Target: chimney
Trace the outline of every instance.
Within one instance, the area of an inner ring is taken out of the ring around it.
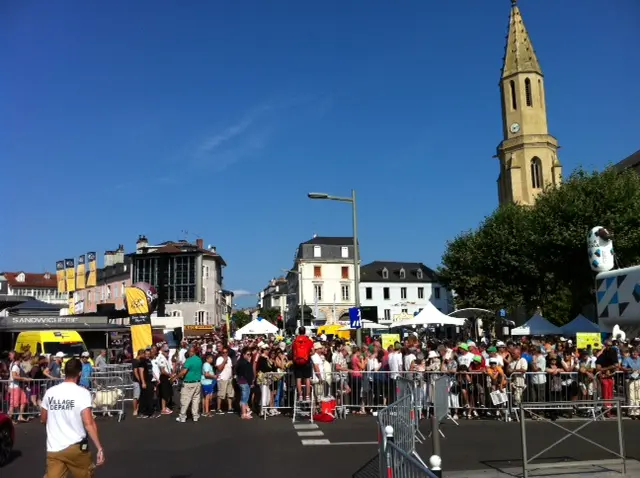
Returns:
[[[196,238],[196,245],[198,249],[203,249],[204,247],[203,240],[202,238],[198,238],[197,240]]]
[[[117,249],[114,253],[113,258],[113,264],[120,264],[124,263],[124,247],[121,243]]]
[[[113,265],[114,263],[114,254],[116,254],[112,251],[105,251],[104,256],[104,263],[103,265],[105,268]]]
[[[139,237],[136,243],[136,253],[142,253],[142,249],[148,247],[148,241],[145,235],[139,235]]]

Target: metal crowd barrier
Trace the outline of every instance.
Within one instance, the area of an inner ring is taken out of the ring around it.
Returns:
[[[115,413],[119,422],[124,418],[125,394],[125,384],[121,377],[114,376],[110,377],[91,376],[91,387],[90,391],[92,396],[94,416],[105,416],[110,417]]]
[[[494,378],[485,372],[377,372],[355,371],[348,370],[323,374],[322,380],[314,380],[314,390],[319,401],[328,396],[336,400],[336,417],[343,417],[348,413],[376,413],[407,393],[413,394],[416,421],[433,410],[436,380],[444,378],[447,382],[449,414],[454,420],[459,417],[500,419],[505,421],[518,420],[517,410],[520,403],[552,402],[561,405],[549,410],[549,414],[557,416],[593,416],[597,411],[595,406],[584,406],[584,400],[621,399],[623,409],[630,415],[640,416],[640,380],[633,382],[625,372],[618,372],[613,375],[613,387],[602,384],[602,380],[597,373],[563,372],[556,374],[541,372],[513,373],[503,380]],[[264,391],[270,395],[269,400],[263,401],[263,411],[292,409],[295,380],[290,372],[263,374]],[[612,397],[603,395],[612,391]]]
[[[118,386],[123,392],[125,401],[133,401],[133,391],[134,387],[133,382],[133,370],[131,364],[109,364],[102,368],[94,368],[93,373],[93,377],[100,379],[101,385],[104,386]]]

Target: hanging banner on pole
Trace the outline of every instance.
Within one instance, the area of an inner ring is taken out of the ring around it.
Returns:
[[[134,354],[141,350],[151,346],[153,341],[152,337],[151,316],[157,304],[157,293],[154,287],[147,283],[137,283],[132,286],[125,288],[125,299],[127,310],[130,316],[130,326],[133,350]]]

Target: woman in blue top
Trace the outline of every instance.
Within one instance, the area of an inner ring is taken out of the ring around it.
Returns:
[[[205,361],[202,368],[202,376],[201,380],[203,396],[204,396],[203,407],[203,416],[208,417],[214,416],[210,409],[211,400],[214,398],[216,383],[216,375],[214,374],[213,361],[213,355],[209,353],[205,357]]]

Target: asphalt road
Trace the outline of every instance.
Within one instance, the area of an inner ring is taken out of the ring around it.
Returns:
[[[175,422],[174,416],[151,419],[127,419],[120,423],[109,419],[99,419],[99,427],[108,462],[97,473],[97,477],[150,476],[157,478],[197,478],[228,474],[249,476],[268,473],[283,478],[303,476],[307,478],[345,477],[372,478],[376,476],[377,428],[374,417],[350,416],[346,419],[313,427],[303,426],[294,428],[290,418],[282,417],[244,421],[231,414],[182,424]],[[490,421],[464,421],[458,426],[445,423],[442,429],[446,437],[441,439],[443,466],[444,470],[486,470],[517,467],[522,461],[519,424]],[[0,477],[41,477],[44,473],[45,447],[45,430],[37,422],[16,426],[16,456],[10,464],[0,470]],[[577,438],[572,437],[542,456],[553,461],[611,458],[604,450]],[[536,453],[564,435],[550,423],[527,422],[527,440],[531,453]],[[584,435],[609,448],[617,448],[618,440],[615,422],[596,422],[584,428]],[[629,458],[639,459],[640,422],[624,421],[624,428]],[[431,454],[430,439],[417,447],[425,462]],[[559,422],[560,425],[575,428],[584,422]],[[426,425],[423,434],[429,435]]]

